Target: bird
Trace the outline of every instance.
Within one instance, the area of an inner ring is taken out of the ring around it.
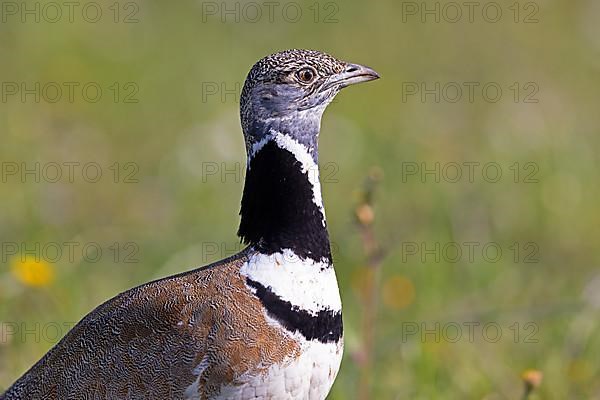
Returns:
[[[217,262],[132,288],[103,303],[86,316],[1,396],[0,400],[41,399],[171,399],[202,400],[297,399],[320,400],[327,397],[339,370],[343,352],[343,331],[341,299],[333,262],[318,173],[318,139],[323,112],[341,89],[354,84],[378,79],[379,75],[370,67],[343,61],[317,50],[291,49],[266,56],[254,64],[247,76],[240,97],[240,119],[246,147],[246,173],[241,202],[238,236],[245,247],[237,254]]]

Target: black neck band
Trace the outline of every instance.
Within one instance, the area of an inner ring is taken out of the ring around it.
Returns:
[[[244,243],[255,246],[261,253],[272,254],[290,248],[295,254],[304,259],[308,258],[318,261],[323,260],[330,264],[331,256],[329,240],[323,214],[313,199],[313,190],[308,174],[316,171],[302,172],[302,164],[290,151],[281,148],[273,141],[268,141],[250,160],[246,176],[240,212],[241,221],[238,233]]]
[[[342,312],[328,309],[321,310],[314,314],[307,311],[303,310],[287,301],[283,300],[268,288],[259,283],[248,278],[246,283],[256,291],[256,295],[265,307],[269,315],[280,322],[289,332],[298,332],[304,336],[307,340],[316,340],[323,343],[337,343],[343,335]]]

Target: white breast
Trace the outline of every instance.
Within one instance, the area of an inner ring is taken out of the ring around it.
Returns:
[[[308,259],[301,259],[289,249],[285,249],[282,253],[275,253],[271,255],[256,254],[241,268],[240,273],[270,289],[283,300],[287,301],[301,309],[314,313],[324,309],[335,311],[341,310],[341,301],[334,268],[323,262],[318,262]]]
[[[226,386],[214,400],[324,400],[327,396],[338,372],[343,352],[343,338],[340,342],[323,344],[317,341],[303,341],[301,355],[280,365],[272,365],[263,375],[255,376],[248,376],[244,378],[244,384],[240,386]]]

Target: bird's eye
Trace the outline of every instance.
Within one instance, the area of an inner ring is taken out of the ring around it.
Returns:
[[[313,81],[316,75],[316,73],[313,69],[309,68],[304,68],[299,71],[296,74],[299,81],[303,83],[309,83]]]

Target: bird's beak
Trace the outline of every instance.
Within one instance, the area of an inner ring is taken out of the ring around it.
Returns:
[[[346,87],[350,85],[373,80],[380,78],[379,74],[372,69],[363,65],[348,63],[344,71],[341,72],[330,77],[324,84],[321,89],[321,91],[327,90],[335,86],[342,88]]]

